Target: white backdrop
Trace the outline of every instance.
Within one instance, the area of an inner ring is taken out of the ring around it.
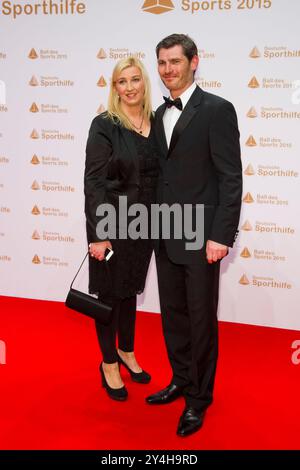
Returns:
[[[300,329],[299,242],[299,168],[300,72],[299,27],[300,3],[296,0],[224,0],[212,1],[166,0],[63,0],[38,2],[20,1],[0,1],[0,184],[0,282],[2,295],[54,300],[64,300],[70,281],[86,250],[83,204],[83,178],[86,138],[92,118],[106,107],[111,72],[117,60],[127,54],[137,54],[144,62],[151,77],[154,108],[160,104],[165,91],[156,72],[155,46],[160,39],[174,32],[188,33],[198,44],[200,59],[197,81],[205,90],[225,97],[235,105],[239,117],[244,175],[244,197],[239,238],[222,266],[219,316],[222,320],[295,329]],[[159,312],[155,264],[152,260],[145,293],[139,297],[139,310]]]

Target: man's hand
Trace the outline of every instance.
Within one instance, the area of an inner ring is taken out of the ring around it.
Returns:
[[[112,249],[112,246],[110,242],[109,241],[106,241],[102,242],[90,243],[89,248],[89,252],[91,256],[92,257],[100,261],[102,261],[104,258],[105,250],[108,248]]]
[[[228,251],[228,247],[225,245],[209,240],[208,239],[206,246],[206,251],[207,259],[208,263],[212,264],[212,263],[217,261],[220,260],[227,255]]]

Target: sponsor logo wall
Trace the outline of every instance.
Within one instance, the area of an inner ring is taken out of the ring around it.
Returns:
[[[167,94],[156,73],[155,46],[161,38],[173,32],[186,32],[198,43],[200,63],[195,79],[206,91],[223,96],[234,103],[239,119],[244,177],[243,203],[239,235],[234,247],[222,264],[219,316],[222,320],[295,329],[300,329],[299,305],[300,301],[299,269],[300,261],[299,239],[300,227],[299,207],[300,97],[300,51],[298,37],[299,3],[294,1],[266,0],[195,1],[187,0],[105,0],[101,1],[51,0],[42,2],[0,1],[0,274],[1,294],[6,295],[53,300],[64,300],[71,280],[86,250],[83,187],[83,177],[86,139],[92,118],[106,109],[111,73],[117,60],[134,54],[145,63],[151,78],[154,109],[161,103],[163,94]],[[160,312],[154,259],[152,259],[145,293],[139,297],[139,310]],[[87,273],[83,273],[77,287],[85,288]]]

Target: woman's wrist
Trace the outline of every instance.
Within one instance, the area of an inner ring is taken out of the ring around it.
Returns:
[[[108,239],[107,241],[93,242],[89,243],[89,248],[93,245],[99,246],[100,245],[104,246],[103,245],[107,248],[111,248],[112,246],[110,241]]]

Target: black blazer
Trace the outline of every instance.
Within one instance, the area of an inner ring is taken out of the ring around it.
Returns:
[[[165,240],[168,256],[174,262],[181,264],[198,264],[206,260],[205,244],[208,239],[218,242],[227,246],[232,246],[236,237],[241,205],[242,187],[242,170],[240,154],[239,135],[236,113],[232,104],[221,97],[208,93],[197,87],[190,98],[174,128],[169,148],[168,150],[163,123],[163,116],[166,108],[166,104],[161,105],[157,110],[155,120],[155,132],[160,155],[160,174],[158,186],[158,203],[204,204],[204,245],[200,251],[186,251],[185,246],[185,238]],[[157,242],[155,248],[157,252],[159,245]]]
[[[101,218],[100,216],[96,216],[96,211],[98,206],[104,203],[111,203],[115,208],[118,214],[118,196],[127,196],[128,205],[138,202],[138,197],[140,189],[140,181],[137,150],[132,136],[129,130],[114,122],[107,117],[106,113],[102,113],[93,119],[90,129],[86,147],[86,159],[84,179],[85,206],[87,237],[88,243],[102,241],[97,237],[96,230],[97,225]],[[97,292],[98,288],[98,270],[102,268],[101,263],[93,258],[89,257],[90,269],[90,292]]]

